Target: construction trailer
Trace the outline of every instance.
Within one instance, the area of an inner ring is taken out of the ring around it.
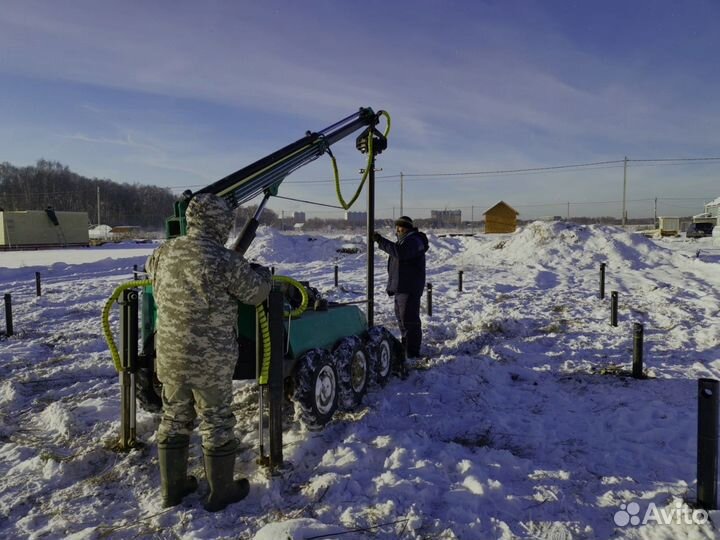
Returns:
[[[663,216],[658,217],[659,223],[659,227],[658,229],[660,236],[678,236],[681,230],[680,221],[680,217]]]
[[[20,249],[77,246],[88,246],[89,242],[88,224],[89,220],[87,212],[72,212],[56,211],[49,207],[43,210],[9,211],[0,209],[0,249]]]

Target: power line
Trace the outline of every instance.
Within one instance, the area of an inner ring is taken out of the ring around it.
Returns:
[[[539,174],[555,171],[582,169],[598,170],[612,168],[619,168],[624,165],[624,160],[607,160],[609,161],[594,162],[564,165],[516,169],[489,170],[483,171],[426,173],[404,174],[403,176],[411,181],[419,181],[426,178],[431,179],[441,177],[448,177],[506,175]],[[670,158],[648,159],[627,159],[628,163],[643,163],[653,166],[680,165],[695,162],[715,162],[720,161],[720,157],[708,157],[704,158]],[[288,184],[318,184],[335,182],[333,180],[301,180],[297,181],[288,181]],[[399,181],[401,175],[384,175],[375,177],[378,179],[394,179]],[[340,179],[343,181],[351,179]]]
[[[276,198],[304,203],[314,205],[326,207],[339,209],[340,210],[344,210],[344,208],[340,206],[310,201],[307,200],[288,197],[276,195],[274,197]]]
[[[513,169],[506,169],[479,171],[403,174],[404,178],[408,178],[418,181],[423,178],[479,176],[525,174],[532,173],[536,174],[555,171],[579,169],[590,169],[597,170],[609,168],[618,168],[624,165],[624,160],[608,160],[602,161],[553,166]],[[627,159],[628,164],[637,163],[655,164],[659,166],[666,165],[677,165],[698,162],[720,162],[720,157],[702,157],[700,158],[666,158],[644,159]],[[308,179],[302,180],[287,181],[286,185],[295,185],[322,184],[333,183],[335,179]],[[400,180],[400,174],[392,175],[376,175],[376,179],[392,180],[390,179]],[[175,186],[170,189],[182,189],[200,187],[205,187],[205,185],[195,184],[183,186]],[[340,178],[341,182],[359,180],[356,178]]]
[[[702,158],[670,158],[648,159],[628,159],[628,162],[685,162],[708,161],[720,161],[720,157],[704,157]]]
[[[577,168],[624,163],[624,160],[607,161],[567,165],[518,169],[495,170],[487,171],[462,172],[454,173],[433,173],[411,174],[405,174],[406,177],[422,177],[433,176],[437,177],[442,176],[468,176],[491,175],[513,173],[528,172],[547,171],[574,168]]]

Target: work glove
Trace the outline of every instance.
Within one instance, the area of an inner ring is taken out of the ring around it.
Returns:
[[[377,232],[374,232],[373,235],[373,241],[378,242],[383,238],[381,234]]]
[[[268,268],[256,263],[250,263],[250,268],[262,277],[269,282],[272,280],[272,273]]]

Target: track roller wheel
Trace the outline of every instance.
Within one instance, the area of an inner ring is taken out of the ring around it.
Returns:
[[[311,349],[299,358],[296,374],[295,398],[301,409],[301,419],[307,428],[311,430],[319,430],[329,422],[338,406],[338,397],[339,381],[332,355],[324,349]]]
[[[366,347],[361,338],[357,336],[349,336],[340,340],[333,351],[333,355],[337,372],[339,377],[339,405],[342,410],[353,410],[361,404],[363,397],[366,393],[370,375],[370,356]]]
[[[372,360],[371,365],[372,377],[376,383],[382,385],[386,384],[393,370],[400,370],[404,362],[404,353],[402,349],[402,344],[384,327],[379,326],[368,329],[368,348]]]

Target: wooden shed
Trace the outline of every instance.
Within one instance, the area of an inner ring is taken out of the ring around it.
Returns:
[[[88,212],[70,212],[54,211],[51,207],[45,210],[9,211],[0,210],[0,249],[8,249],[38,247],[85,246],[89,245],[88,222]]]
[[[515,231],[517,227],[517,217],[519,213],[504,201],[500,201],[484,213],[485,219],[485,233],[510,233]]]

